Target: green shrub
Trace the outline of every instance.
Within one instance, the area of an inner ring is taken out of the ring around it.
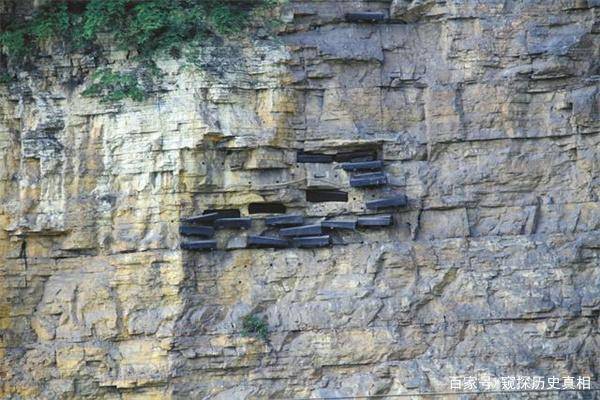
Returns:
[[[16,59],[20,59],[27,55],[29,49],[26,43],[27,30],[24,28],[22,28],[0,33],[0,44],[2,47],[3,53],[11,58]]]
[[[60,3],[56,4],[53,4],[43,9],[39,16],[33,19],[31,25],[27,28],[29,33],[33,36],[38,43],[50,39],[54,38],[60,35],[65,35],[71,26],[71,18],[68,12],[66,3]]]
[[[265,341],[269,340],[268,339],[268,326],[265,320],[262,319],[256,315],[250,314],[242,318],[242,328],[241,332],[243,336],[250,337],[254,337],[259,338]]]
[[[96,39],[98,32],[107,31],[120,32],[126,19],[126,0],[91,0],[87,5],[82,18],[78,20],[78,25],[81,25],[81,33],[84,40],[90,41]]]
[[[226,5],[219,5],[210,10],[209,19],[210,26],[218,33],[224,35],[231,35],[240,32],[244,27],[247,16],[244,12]]]
[[[11,83],[14,79],[10,74],[6,73],[0,73],[0,84],[7,84]]]
[[[113,102],[122,100],[128,98],[135,101],[142,101],[147,98],[154,79],[159,75],[153,68],[139,68],[138,70],[126,73],[113,71],[109,69],[103,69],[96,71],[92,77],[92,84],[82,92],[82,95],[89,97],[100,97],[102,102]]]

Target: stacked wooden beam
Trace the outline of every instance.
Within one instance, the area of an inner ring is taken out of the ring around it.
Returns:
[[[215,229],[247,229],[251,228],[252,218],[241,218],[239,210],[208,210],[201,214],[181,219],[184,224],[180,228],[180,234],[185,237],[191,240],[181,242],[181,248],[187,250],[206,251],[213,250],[217,248],[216,240],[196,240],[197,237],[210,238],[214,237]]]
[[[362,215],[355,218],[341,218],[326,219],[317,223],[305,224],[305,216],[294,214],[282,214],[265,217],[264,223],[267,229],[278,229],[278,234],[247,235],[245,248],[286,248],[290,247],[305,248],[323,247],[331,244],[330,233],[337,231],[355,231],[359,229],[388,227],[394,224],[392,214]],[[181,243],[181,249],[200,251],[213,250],[217,248],[217,242],[213,238],[217,229],[238,230],[246,230],[252,228],[252,217],[242,217],[239,210],[234,209],[226,210],[207,210],[199,215],[195,215],[182,219],[183,224],[180,228],[181,237],[189,239]],[[350,186],[358,188],[375,188],[388,184],[388,177],[383,170],[384,164],[382,160],[378,160],[376,152],[373,148],[334,154],[313,153],[300,151],[297,155],[297,163],[340,163],[343,170],[350,173]],[[406,195],[399,194],[387,197],[366,201],[366,209],[376,211],[407,206],[408,202]],[[340,190],[307,190],[307,202],[344,202],[348,200],[348,193]],[[380,18],[375,14],[365,13],[349,17],[359,19]]]

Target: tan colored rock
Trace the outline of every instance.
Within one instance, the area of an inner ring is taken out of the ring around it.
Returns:
[[[69,346],[57,350],[56,355],[56,364],[59,371],[63,377],[71,377],[77,373],[83,364],[84,360],[84,351],[81,347],[77,346]]]
[[[65,77],[86,76],[91,61],[79,55],[64,55],[56,50],[35,61],[35,71],[21,71],[17,85],[0,87],[0,398],[63,399],[254,399],[384,395],[448,391],[451,376],[485,373],[496,375],[594,376],[600,353],[598,345],[600,209],[600,124],[597,67],[600,46],[596,4],[592,1],[323,1],[293,0],[284,11],[287,22],[276,39],[255,39],[199,47],[198,64],[205,68],[184,68],[184,60],[156,60],[167,75],[162,89],[146,101],[106,104],[80,94],[87,84],[69,87]],[[394,224],[390,227],[330,232],[333,246],[315,249],[245,249],[246,235],[278,235],[258,214],[247,231],[220,229],[215,234],[218,251],[192,252],[181,250],[180,219],[211,209],[239,209],[245,217],[251,202],[280,202],[312,224],[331,217],[355,218],[366,213],[365,202],[403,193],[409,198],[408,207],[390,211]],[[335,154],[375,148],[390,182],[385,188],[353,189],[339,164],[297,164],[296,151]],[[348,202],[307,203],[306,188],[335,188],[348,192]],[[269,341],[242,335],[242,318],[251,313],[266,319]],[[382,12],[386,19],[376,24],[346,22],[346,12]],[[116,69],[132,67],[125,51],[115,50],[106,57]]]

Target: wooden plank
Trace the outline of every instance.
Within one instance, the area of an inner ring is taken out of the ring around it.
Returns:
[[[388,182],[387,175],[382,172],[376,172],[378,173],[361,174],[350,177],[350,185],[353,187],[372,187],[386,185]]]
[[[309,248],[329,246],[330,242],[330,236],[328,235],[323,236],[318,236],[304,237],[294,238],[293,241],[294,246],[302,248]]]
[[[357,221],[355,220],[326,220],[321,222],[321,226],[324,228],[329,229],[340,229],[355,230],[357,225]]]
[[[280,216],[266,217],[265,222],[266,226],[280,227],[295,226],[304,224],[304,217],[300,215],[284,215]]]
[[[209,226],[180,226],[179,231],[181,235],[186,236],[195,236],[212,237],[214,234],[214,228]]]
[[[383,208],[396,207],[405,207],[408,203],[407,197],[404,195],[399,195],[389,198],[373,200],[366,203],[366,208],[375,210]]]
[[[211,213],[207,214],[197,215],[182,219],[182,222],[190,223],[195,224],[211,224],[215,221],[214,220],[218,218],[219,214],[217,213]]]
[[[217,248],[217,244],[215,240],[203,240],[201,241],[182,242],[180,246],[180,248],[186,250],[213,250]]]
[[[304,236],[310,236],[319,235],[323,232],[320,224],[315,224],[313,225],[308,225],[296,227],[281,229],[280,231],[280,235],[285,237]]]
[[[283,248],[288,247],[290,243],[288,240],[274,237],[270,237],[253,235],[249,235],[247,238],[247,247],[264,248]]]
[[[384,215],[370,216],[363,216],[358,218],[357,223],[358,227],[374,227],[389,226],[393,224],[392,216],[388,214]]]
[[[357,171],[382,170],[384,163],[380,159],[375,161],[352,162],[342,164],[342,168],[346,171]]]
[[[240,211],[236,209],[224,209],[222,210],[206,210],[201,214],[188,217],[182,219],[182,223],[183,222],[194,224],[209,225],[213,223],[216,219],[223,218],[240,218]]]

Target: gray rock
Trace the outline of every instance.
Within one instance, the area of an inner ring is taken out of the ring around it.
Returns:
[[[292,0],[282,8],[286,24],[277,28],[276,40],[261,39],[262,32],[243,40],[206,41],[177,61],[165,56],[155,60],[165,74],[164,84],[144,102],[103,103],[80,95],[100,61],[93,55],[69,54],[56,42],[47,42],[29,68],[12,74],[18,80],[0,88],[0,398],[70,399],[93,398],[252,399],[387,395],[447,391],[454,376],[589,376],[597,389],[598,317],[600,310],[600,117],[598,0],[506,0],[322,1]],[[247,248],[246,237],[277,238],[279,227],[357,219],[357,231],[334,229],[322,248]],[[293,217],[258,218],[244,231],[219,228],[202,251],[185,251],[180,226],[211,227],[218,218],[240,218],[255,203],[282,203]],[[352,187],[341,164],[384,160],[389,186]],[[132,52],[112,47],[114,39],[102,37],[111,50],[99,58],[117,71],[135,68]],[[390,208],[384,216],[364,214],[365,205],[400,193],[410,198],[410,207]],[[268,340],[241,334],[246,315],[265,319]],[[31,13],[36,3],[0,1],[0,12]],[[346,13],[382,13],[387,19],[374,23],[346,21]],[[325,156],[327,163],[295,162],[298,150]],[[594,392],[560,392],[557,398],[594,397]]]

